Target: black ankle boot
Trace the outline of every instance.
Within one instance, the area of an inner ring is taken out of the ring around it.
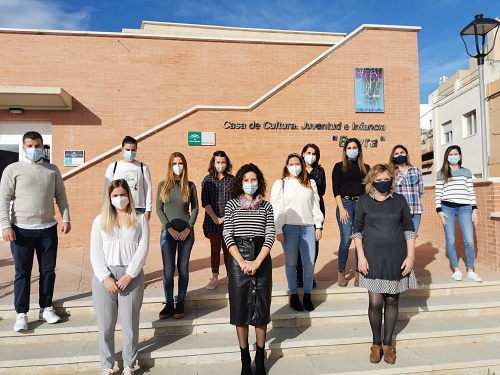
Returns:
[[[267,375],[264,364],[265,354],[265,350],[263,346],[262,348],[257,345],[256,345],[255,366],[255,375]]]
[[[303,311],[304,309],[297,294],[291,294],[290,297],[290,306],[296,311]]]
[[[250,356],[248,344],[247,343],[247,347],[243,349],[240,346],[241,356],[241,362],[242,364],[241,375],[252,375],[251,364],[251,358]]]
[[[312,303],[311,298],[311,294],[309,293],[304,293],[303,300],[303,307],[308,311],[312,311],[315,309]]]

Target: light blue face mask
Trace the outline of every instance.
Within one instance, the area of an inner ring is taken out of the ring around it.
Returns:
[[[28,148],[25,150],[27,158],[32,161],[38,161],[42,156],[42,149],[38,148]]]
[[[124,151],[123,153],[124,157],[127,161],[131,161],[135,160],[136,156],[136,151]]]
[[[252,195],[257,191],[258,187],[258,183],[254,183],[256,184],[242,184],[242,188],[245,193],[251,195]]]
[[[449,155],[447,159],[447,160],[450,164],[455,165],[460,161],[460,155]]]
[[[346,150],[346,154],[348,158],[353,159],[357,158],[359,153],[359,151],[354,149],[350,149],[352,150]]]

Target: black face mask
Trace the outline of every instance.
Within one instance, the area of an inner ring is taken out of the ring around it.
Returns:
[[[388,181],[375,182],[374,181],[373,186],[377,191],[381,193],[385,193],[389,191],[391,189],[392,185],[392,181],[390,180]]]
[[[395,158],[393,158],[394,162],[397,164],[403,164],[407,162],[407,156],[403,155],[400,155]]]

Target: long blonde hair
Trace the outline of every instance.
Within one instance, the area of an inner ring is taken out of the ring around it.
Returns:
[[[126,209],[126,213],[124,219],[124,224],[126,227],[133,228],[137,225],[137,216],[134,203],[131,194],[129,186],[126,180],[122,179],[118,179],[111,182],[108,188],[101,213],[101,228],[105,233],[110,233],[119,225],[116,208],[111,204],[111,195],[114,189],[121,187],[126,191],[129,202]]]
[[[188,168],[186,160],[183,154],[179,152],[175,152],[170,155],[165,178],[164,182],[161,189],[160,195],[160,199],[162,202],[166,202],[170,200],[170,190],[174,187],[175,183],[175,176],[173,170],[173,161],[175,157],[181,157],[183,164],[183,170],[180,179],[180,183],[182,195],[183,202],[189,202],[190,195],[189,190],[188,172]]]

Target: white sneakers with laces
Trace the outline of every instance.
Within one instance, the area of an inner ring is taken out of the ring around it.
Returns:
[[[50,324],[53,324],[61,321],[61,318],[56,314],[54,309],[52,308],[54,307],[46,307],[39,312],[39,320],[44,321],[45,321]]]
[[[463,277],[462,271],[458,270],[453,273],[452,278],[453,279],[456,281],[461,281]]]
[[[467,274],[468,281],[469,280],[476,282],[482,282],[482,280],[478,275],[478,274],[472,271],[469,271]]]
[[[18,313],[17,316],[16,321],[14,325],[14,331],[17,332],[24,331],[28,330],[28,318],[26,313]]]
[[[217,287],[219,283],[217,278],[215,277],[213,277],[209,279],[209,283],[206,288],[208,290],[213,290]]]
[[[122,375],[134,375],[134,369],[131,367],[125,367],[122,373]]]
[[[111,369],[102,369],[100,374],[103,375],[110,375],[114,373],[115,372]]]

